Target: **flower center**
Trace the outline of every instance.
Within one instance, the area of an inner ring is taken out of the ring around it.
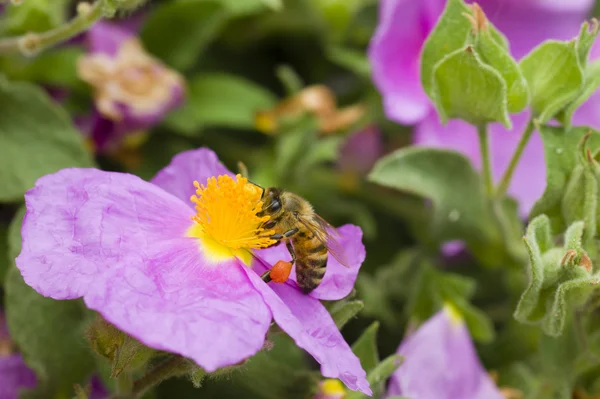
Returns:
[[[242,175],[237,175],[235,180],[226,174],[216,177],[212,177],[208,179],[206,186],[194,181],[197,193],[191,197],[191,201],[195,203],[196,215],[191,217],[201,229],[201,233],[208,236],[217,243],[232,250],[265,248],[277,242],[269,237],[275,232],[260,227],[265,221],[269,220],[269,216],[257,216],[262,209],[261,189],[250,183]],[[192,233],[193,237],[199,235]]]

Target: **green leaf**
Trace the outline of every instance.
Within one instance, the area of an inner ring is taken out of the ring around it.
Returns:
[[[574,172],[581,159],[580,143],[586,134],[591,133],[587,145],[593,152],[600,147],[600,134],[592,129],[581,127],[567,129],[542,125],[537,127],[543,142],[547,169],[546,188],[542,196],[535,204],[530,215],[530,219],[541,214],[545,214],[549,217],[553,232],[563,232],[568,224],[581,218],[572,216],[572,209],[563,209],[565,194],[570,181],[575,179]],[[572,189],[574,197],[580,192],[575,185]],[[568,199],[568,203],[573,202]]]
[[[11,336],[20,349],[27,363],[38,375],[38,383],[35,389],[24,394],[25,399],[41,399],[73,396],[73,384],[86,382],[94,367],[93,355],[84,339],[84,330],[92,316],[79,301],[59,301],[43,297],[25,283],[19,271],[12,261],[4,283],[5,294],[5,311]],[[21,207],[11,224],[9,232],[9,258],[14,259],[21,251],[20,229],[26,208]]]
[[[528,103],[529,99],[529,92],[527,82],[520,69],[518,64],[512,57],[506,48],[497,42],[488,29],[484,29],[477,35],[474,46],[483,61],[500,73],[505,82],[507,91],[506,100],[508,112],[515,113],[522,111]]]
[[[3,184],[0,188],[0,202],[15,201],[22,199],[23,195],[40,176],[58,171],[63,168],[75,166],[91,166],[92,162],[88,153],[84,148],[82,136],[73,126],[66,112],[57,105],[39,88],[28,83],[12,83],[0,77],[0,180]]]
[[[440,271],[427,262],[423,262],[418,265],[418,274],[412,277],[409,297],[406,307],[409,316],[414,320],[421,322],[427,320],[441,309],[445,304],[450,303],[460,312],[474,339],[481,342],[491,342],[496,335],[491,321],[487,315],[469,303],[469,299],[475,292],[475,281],[470,278],[457,274]]]
[[[558,117],[558,118],[566,127],[570,127],[573,114],[581,105],[587,101],[592,94],[594,94],[600,85],[600,61],[596,61],[587,66],[585,73],[584,84],[577,97],[568,104],[565,109],[562,110]]]
[[[260,110],[268,109],[274,106],[276,99],[274,95],[260,86],[248,80],[232,75],[217,73],[213,74],[203,74],[191,79],[189,83],[189,90],[187,103],[170,114],[165,123],[174,129],[186,134],[193,134],[206,127],[225,127],[241,129],[254,129],[255,123],[255,113]]]
[[[63,48],[57,48],[47,52],[42,53],[33,58],[26,58],[21,56],[5,57],[0,59],[0,64],[4,73],[8,78],[16,80],[29,80],[41,84],[45,84],[78,89],[84,88],[85,84],[78,78],[76,67],[78,58],[84,53],[81,48],[71,47],[65,47]]]
[[[431,200],[433,204],[432,232],[441,241],[467,237],[480,237],[485,234],[491,221],[487,212],[483,189],[479,176],[465,157],[459,153],[431,148],[410,147],[398,150],[378,160],[368,178],[373,182],[417,195]]]
[[[509,129],[512,125],[507,110],[507,92],[506,83],[498,71],[482,62],[472,46],[467,46],[450,54],[435,65],[433,73],[433,96],[437,110],[443,123],[446,123],[448,119],[462,119],[474,125],[480,125],[492,122],[499,122]]]
[[[339,46],[333,46],[327,49],[327,57],[333,62],[353,72],[359,77],[369,79],[371,78],[371,67],[368,59],[364,51],[357,50],[346,48]]]
[[[595,17],[592,21],[592,26],[586,21],[582,24],[579,35],[576,40],[577,50],[577,54],[580,66],[584,69],[587,65],[588,57],[592,47],[599,33],[599,24]]]
[[[339,329],[343,328],[343,326],[357,315],[364,307],[364,303],[359,300],[355,300],[351,301],[341,301],[332,306],[330,313],[338,328]]]
[[[374,322],[369,326],[355,342],[352,346],[352,351],[360,360],[362,367],[367,373],[374,369],[379,362],[379,356],[377,346],[377,333],[379,329],[379,322]]]
[[[544,123],[550,120],[563,108],[576,98],[583,86],[584,74],[578,60],[578,51],[575,41],[563,42],[549,40],[541,44],[534,49],[520,61],[520,67],[528,83],[532,98],[531,104],[533,113],[540,123]]]
[[[0,29],[4,34],[8,36],[25,34],[31,32],[42,32],[56,27],[64,22],[67,17],[67,12],[68,0],[28,0],[17,6],[12,6],[8,5],[4,7],[4,14],[0,23]]]
[[[367,379],[374,393],[374,397],[377,397],[383,392],[382,385],[398,368],[402,363],[403,357],[399,355],[391,355],[377,365],[374,369],[367,373]],[[367,399],[370,397],[358,391],[349,391],[344,399]]]
[[[141,37],[146,49],[163,60],[169,65],[179,70],[189,69],[202,55],[203,50],[215,37],[227,21],[231,13],[219,0],[188,0],[163,3],[156,7],[148,17],[141,31]]]
[[[93,370],[94,365],[93,356],[83,339],[83,331],[86,315],[81,304],[74,301],[58,301],[41,296],[25,283],[16,267],[12,267],[9,271],[5,282],[7,323],[12,337],[19,347],[28,365],[34,369],[39,379],[37,387],[31,392],[26,393],[23,397],[27,398],[72,397],[74,383],[84,383]]]
[[[12,262],[9,262],[8,245],[9,228],[6,224],[2,223],[0,225],[0,286],[3,285],[6,273],[9,267]]]

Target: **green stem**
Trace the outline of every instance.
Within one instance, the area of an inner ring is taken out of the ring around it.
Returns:
[[[533,132],[535,127],[534,123],[532,118],[528,123],[521,137],[517,147],[513,155],[508,167],[505,172],[497,188],[496,193],[497,197],[501,198],[505,195],[508,188],[510,184],[514,171],[520,160],[522,154]]]
[[[82,2],[78,8],[78,15],[69,22],[54,29],[40,33],[28,33],[24,35],[10,38],[0,39],[0,54],[11,54],[20,53],[24,55],[33,55],[47,48],[51,47],[67,40],[85,31],[103,16],[103,10],[104,0],[98,0],[92,5],[86,8]]]
[[[134,382],[133,387],[133,397],[138,398],[142,396],[147,391],[168,378],[184,374],[190,370],[192,366],[189,360],[183,357],[174,355],[159,364],[142,377]]]
[[[483,124],[478,126],[477,128],[479,139],[480,150],[483,168],[483,174],[486,191],[487,194],[490,198],[493,194],[493,182],[492,175],[490,154],[489,149],[489,139],[487,124]]]

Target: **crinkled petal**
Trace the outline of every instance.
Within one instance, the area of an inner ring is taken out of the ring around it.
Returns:
[[[308,295],[316,298],[326,300],[338,300],[348,295],[352,290],[360,268],[365,258],[365,248],[362,242],[362,230],[357,226],[348,224],[337,228],[340,235],[340,243],[345,251],[345,257],[349,263],[348,267],[341,265],[333,256],[329,255],[326,272],[321,284],[313,291]],[[285,245],[281,244],[273,247],[256,251],[256,255],[265,261],[268,265],[273,265],[280,260],[290,261],[291,257]],[[295,266],[290,275],[290,279],[294,282],[292,286],[296,287],[296,283]]]
[[[304,349],[314,357],[321,365],[321,372],[326,377],[339,379],[351,389],[360,391],[368,395],[372,393],[364,371],[359,360],[345,341],[335,324],[330,315],[318,299],[302,294],[298,289],[285,284],[266,284],[255,271],[245,267],[244,270],[257,291],[261,293],[277,324],[289,335],[293,338],[298,346]]]
[[[37,381],[35,374],[25,363],[22,357],[17,354],[6,356],[0,356],[0,399],[14,399],[19,397],[19,392],[21,389],[34,388]]]
[[[263,347],[266,333],[271,322],[271,314],[262,297],[252,286],[238,261],[234,259],[217,264],[208,263],[201,251],[197,240],[192,238],[180,238],[159,243],[145,251],[130,256],[112,269],[110,274],[105,276],[105,282],[94,287],[84,298],[87,306],[100,312],[105,319],[150,347],[180,354],[193,360],[210,373],[218,368],[236,364],[255,354]]]
[[[432,112],[429,117],[417,126],[415,131],[414,142],[419,145],[445,148],[457,151],[468,157],[476,168],[481,168],[481,161],[477,133],[474,127],[465,122],[457,120],[451,120],[445,126],[440,123],[437,116]],[[512,196],[519,200],[520,214],[526,217],[533,205],[543,193],[546,183],[546,172],[543,145],[538,133],[534,133],[525,149],[520,161],[514,173],[508,192]],[[501,125],[496,123],[490,124],[489,137],[492,160],[492,169],[494,180],[498,182],[508,165],[528,120],[527,112],[512,116],[514,126],[512,131],[508,131]]]
[[[22,253],[16,258],[16,263],[27,283],[43,295],[59,299],[72,299],[84,295],[91,285],[96,284],[98,278],[131,253],[138,254],[154,247],[158,242],[184,236],[191,223],[193,212],[188,205],[160,188],[133,175],[89,169],[69,168],[40,178],[25,196],[27,210],[22,228]]]
[[[405,0],[387,0],[381,2],[379,23],[369,46],[368,56],[372,66],[372,76],[376,86],[382,94],[386,114],[389,119],[406,124],[415,123],[426,117],[431,107],[430,102],[422,88],[420,78],[420,53],[423,42],[435,24],[444,7],[445,1],[441,0],[423,0],[419,1]]]
[[[134,37],[134,32],[128,30],[118,25],[109,22],[99,21],[93,25],[87,33],[87,39],[89,48],[92,53],[102,53],[111,56],[116,55],[120,47],[123,42]]]
[[[223,175],[235,176],[219,161],[217,156],[212,150],[205,148],[185,151],[177,155],[171,160],[170,164],[157,173],[151,182],[186,202],[190,206],[194,205],[190,201],[190,197],[195,194],[195,188],[192,182],[197,181],[201,184],[206,184],[209,177]]]
[[[434,316],[420,327],[414,334],[405,339],[399,348],[398,353],[404,356],[405,360],[392,377],[388,391],[388,395],[400,395],[412,398],[427,399],[455,399],[459,398],[480,399],[500,399],[504,398],[481,365],[464,322],[458,320],[454,320],[447,310],[443,310]]]

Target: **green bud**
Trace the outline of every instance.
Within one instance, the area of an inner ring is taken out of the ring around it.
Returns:
[[[514,316],[520,322],[531,324],[539,324],[545,333],[552,336],[557,336],[561,334],[568,314],[574,308],[584,303],[600,280],[600,275],[593,275],[591,260],[582,246],[585,227],[583,222],[579,221],[572,224],[565,234],[565,247],[548,248],[551,244],[551,239],[550,219],[545,215],[541,215],[532,220],[528,227],[525,241],[530,257],[530,281],[517,306]]]
[[[433,84],[434,101],[443,124],[449,119],[458,118],[475,125],[480,125],[492,122],[500,122],[506,127],[510,129],[512,125],[507,111],[507,92],[506,83],[498,71],[482,62],[472,45],[469,45],[448,55],[435,66]]]
[[[507,102],[508,112],[515,113],[522,111],[527,106],[529,99],[529,95],[527,83],[521,71],[517,62],[513,59],[505,45],[497,40],[494,34],[495,31],[489,28],[489,22],[482,10],[476,3],[471,6],[473,13],[464,15],[472,22],[472,42],[477,54],[479,54],[482,61],[493,68],[500,73],[506,84],[507,94]]]

